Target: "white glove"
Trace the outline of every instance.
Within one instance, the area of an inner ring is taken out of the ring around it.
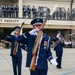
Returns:
[[[12,31],[10,35],[15,35],[16,31]]]
[[[58,33],[56,37],[59,38],[61,34],[62,33]]]
[[[37,35],[37,33],[39,30],[40,29],[36,28],[28,32],[32,35]]]
[[[56,66],[57,65],[59,64],[56,62],[57,57],[50,60],[50,62],[51,64]]]

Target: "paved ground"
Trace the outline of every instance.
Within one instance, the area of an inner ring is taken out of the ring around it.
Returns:
[[[75,49],[64,49],[63,59],[62,64],[62,69],[55,69],[57,68],[49,63],[49,66],[48,75],[75,75]],[[0,47],[0,75],[13,75],[12,67],[11,58],[9,55],[10,53],[10,49],[5,49]],[[23,55],[22,68],[22,75],[29,75],[29,69],[25,67],[26,57],[26,53],[27,52],[23,51]],[[52,49],[53,56],[55,57],[55,53]]]

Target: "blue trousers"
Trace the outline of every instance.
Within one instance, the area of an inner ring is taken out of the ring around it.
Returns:
[[[63,51],[56,51],[57,63],[58,63],[57,67],[61,67],[62,59]]]
[[[22,61],[22,57],[16,57],[12,56],[12,60],[13,70],[14,75],[22,75],[21,74],[21,69]],[[17,73],[18,73],[19,74],[17,74]]]
[[[31,71],[30,69],[30,75],[47,75],[47,70],[43,69],[36,69],[35,71]]]

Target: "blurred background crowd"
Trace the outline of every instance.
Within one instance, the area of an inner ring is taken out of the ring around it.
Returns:
[[[52,9],[45,7],[40,7],[40,5],[37,9],[34,5],[31,9],[30,5],[26,6],[24,4],[22,10],[23,14],[23,18],[27,16],[29,17],[27,18],[36,18],[38,16],[42,18],[43,18],[47,15],[48,15],[48,19],[52,19],[56,20],[54,19],[59,20],[71,20],[69,19],[74,20],[75,20],[75,8],[71,9],[73,10],[71,12],[69,8],[67,10],[63,7],[58,7],[57,9],[51,17],[50,14],[50,13]],[[14,5],[1,5],[0,8],[0,17],[4,17],[9,18],[7,17],[12,18],[18,18],[18,9],[19,9],[18,5],[12,6]]]

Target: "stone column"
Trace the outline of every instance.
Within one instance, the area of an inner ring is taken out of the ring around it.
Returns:
[[[23,17],[22,13],[23,15],[22,11],[22,7],[23,5],[22,4],[23,0],[18,0],[19,12],[19,16],[18,14],[19,18],[22,18]]]

